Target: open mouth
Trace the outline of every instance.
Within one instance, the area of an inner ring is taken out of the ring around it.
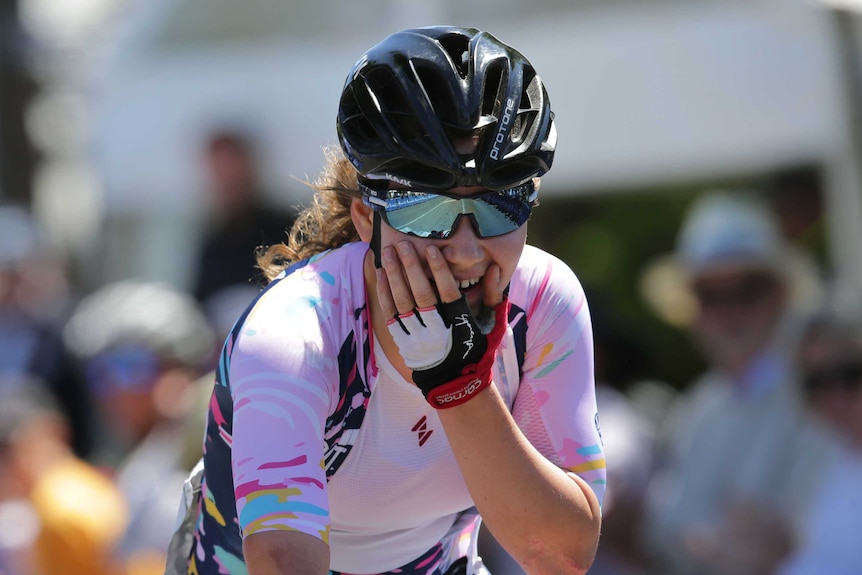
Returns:
[[[477,285],[478,285],[482,278],[470,278],[472,279],[467,279],[459,281],[459,287],[462,292],[464,292]]]
[[[467,280],[461,280],[459,283],[459,289],[463,297],[465,297],[468,303],[471,307],[479,305],[483,298],[482,278],[472,278]]]
[[[477,277],[458,281],[459,290],[469,301],[477,297],[481,297],[481,285],[482,277]],[[440,295],[436,283],[433,278],[429,278],[433,289],[439,300],[440,300]]]

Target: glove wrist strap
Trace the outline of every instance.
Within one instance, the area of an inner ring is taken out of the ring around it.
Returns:
[[[425,393],[425,396],[430,405],[436,409],[445,409],[457,406],[467,402],[490,385],[491,381],[490,372],[485,377],[481,377],[476,374],[471,374],[457,378],[456,379],[434,388]]]
[[[436,409],[445,409],[460,405],[470,400],[491,384],[493,367],[497,351],[507,326],[508,301],[504,300],[493,309],[493,326],[487,336],[481,333],[475,321],[471,321],[466,332],[471,346],[474,341],[478,341],[478,361],[459,366],[456,362],[443,362],[429,369],[414,369],[412,378],[415,384],[419,387],[429,404]],[[463,316],[470,319],[469,311],[465,309]],[[462,298],[459,305],[466,306]],[[447,358],[453,353],[451,349]],[[450,325],[456,322],[450,321]]]

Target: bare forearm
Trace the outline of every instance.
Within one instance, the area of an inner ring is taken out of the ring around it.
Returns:
[[[600,527],[600,509],[595,495],[584,481],[549,462],[523,436],[493,386],[466,403],[456,408],[440,411],[440,417],[468,487],[484,521],[497,539],[529,573],[581,573],[586,571],[594,558]]]

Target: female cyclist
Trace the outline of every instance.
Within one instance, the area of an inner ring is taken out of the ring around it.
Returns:
[[[287,242],[271,248],[258,262],[272,281],[238,321],[224,347],[208,418],[201,495],[188,574],[400,574],[488,573],[476,552],[479,521],[528,573],[585,573],[597,546],[605,473],[594,393],[591,326],[583,291],[573,272],[558,259],[525,244],[527,220],[536,201],[539,177],[551,167],[557,137],[547,94],[533,67],[521,54],[489,34],[470,28],[430,27],[393,33],[362,56],[349,73],[340,100],[336,125],[342,151],[330,153],[312,204],[300,217]]]

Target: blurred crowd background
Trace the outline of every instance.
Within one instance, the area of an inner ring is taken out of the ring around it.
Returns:
[[[602,542],[592,575],[862,574],[862,61],[862,4],[849,0],[588,0],[478,1],[370,0],[366,2],[245,0],[0,0],[0,575],[161,574],[185,476],[198,459],[216,354],[233,321],[262,284],[253,259],[255,247],[277,243],[311,193],[304,183],[322,167],[323,149],[335,143],[334,114],[344,76],[358,54],[389,33],[405,27],[446,23],[484,28],[517,47],[535,64],[549,90],[560,136],[554,168],[545,178],[527,240],[569,262],[587,288],[594,324],[598,400],[609,473]],[[518,573],[500,557],[494,575]]]

